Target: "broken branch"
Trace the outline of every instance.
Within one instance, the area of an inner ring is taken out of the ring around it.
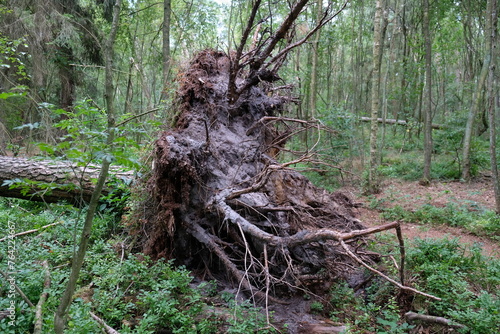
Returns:
[[[90,312],[91,317],[103,327],[106,333],[111,334],[120,334],[120,333],[105,323],[105,321],[92,312]]]
[[[415,322],[419,321],[427,323],[433,323],[455,328],[465,328],[467,327],[454,321],[443,317],[434,316],[415,313],[410,311],[405,314],[406,319],[410,322]]]
[[[1,242],[7,239],[16,237],[21,236],[39,231],[43,229],[63,223],[64,222],[60,221],[58,222],[52,223],[41,227],[37,229],[28,230],[26,231],[20,232],[16,234],[1,238],[0,241]]]
[[[43,323],[43,305],[46,301],[48,297],[48,289],[50,288],[51,282],[50,273],[48,264],[47,260],[42,262],[42,266],[45,272],[44,279],[44,288],[39,300],[36,306],[35,313],[35,317],[33,334],[38,334],[42,333]]]

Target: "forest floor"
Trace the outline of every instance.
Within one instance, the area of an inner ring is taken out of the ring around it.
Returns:
[[[491,185],[491,178],[483,177],[467,183],[457,181],[439,182],[434,182],[429,186],[422,186],[416,181],[405,181],[393,179],[386,181],[379,194],[368,196],[362,196],[359,191],[351,187],[345,187],[340,190],[348,193],[359,202],[363,204],[358,210],[358,218],[368,227],[380,225],[387,222],[381,215],[381,210],[398,206],[408,211],[414,211],[421,208],[427,204],[438,208],[442,208],[448,205],[453,205],[466,208],[470,211],[495,210],[495,202],[493,189]],[[500,258],[500,242],[485,236],[478,236],[474,235],[464,228],[456,227],[441,224],[423,224],[402,222],[402,230],[405,239],[411,240],[417,238],[433,238],[437,239],[448,238],[458,238],[461,243],[472,245],[477,242],[482,245],[484,255]]]

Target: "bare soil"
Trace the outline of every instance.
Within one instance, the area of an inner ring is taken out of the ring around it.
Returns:
[[[427,186],[423,186],[418,183],[398,180],[388,180],[379,194],[368,197],[360,195],[359,191],[351,187],[347,187],[342,190],[348,192],[358,201],[363,204],[358,210],[358,218],[368,227],[380,225],[387,222],[380,216],[380,207],[390,208],[398,205],[407,210],[416,210],[427,204],[437,207],[445,207],[449,204],[455,204],[466,208],[471,211],[494,210],[495,206],[494,194],[490,179],[485,177],[467,183],[455,181],[447,182],[434,182]],[[477,236],[462,228],[440,225],[426,225],[402,222],[402,229],[405,238],[409,240],[417,238],[433,238],[437,239],[448,238],[458,238],[462,243],[470,245],[477,243],[481,244],[485,255],[500,258],[500,242],[486,236]],[[371,201],[376,201],[380,204],[374,209],[369,209]]]

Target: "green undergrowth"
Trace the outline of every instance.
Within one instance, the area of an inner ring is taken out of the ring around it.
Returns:
[[[130,253],[132,238],[121,232],[115,222],[116,218],[107,206],[95,219],[89,247],[69,314],[67,333],[100,333],[101,329],[91,316],[91,311],[121,333],[156,333],[160,332],[177,333],[248,333],[254,331],[261,333],[273,332],[273,328],[268,328],[265,315],[257,308],[247,302],[235,303],[235,296],[230,294],[217,298],[217,283],[194,284],[192,274],[183,267],[175,267],[172,262],[153,261],[142,254]],[[35,306],[43,291],[45,271],[42,266],[42,261],[47,261],[50,273],[50,288],[46,289],[49,298],[43,305],[43,333],[53,333],[53,317],[69,275],[71,263],[83,223],[84,213],[68,205],[55,204],[48,206],[44,204],[26,201],[0,198],[0,239],[21,232],[40,228],[50,224],[57,224],[32,233],[0,241],[0,269],[7,279],[0,280],[0,311],[13,309],[14,319],[4,318],[0,320],[0,333],[33,333],[34,309],[14,290],[14,282]]]
[[[216,281],[197,283],[186,268],[176,267],[172,261],[153,261],[143,254],[131,252],[133,238],[122,231],[108,205],[96,217],[87,256],[69,313],[67,333],[98,333],[102,331],[90,314],[91,311],[121,333],[270,333],[278,331],[267,324],[265,315],[261,309],[247,301],[237,301],[235,295],[226,291],[221,292]],[[401,314],[409,310],[425,314],[445,317],[468,327],[462,333],[495,333],[500,325],[500,303],[498,293],[500,286],[500,260],[483,256],[479,246],[467,247],[460,244],[457,239],[445,240],[418,239],[406,246],[406,283],[421,291],[440,297],[442,301],[434,301],[417,295],[402,299],[394,286],[368,271],[364,272],[364,284],[355,291],[344,281],[334,282],[326,299],[311,301],[310,311],[315,314],[325,316],[347,328],[346,333],[409,333],[414,325],[406,322]],[[36,305],[42,293],[45,273],[41,262],[48,261],[51,283],[43,310],[44,333],[53,333],[53,315],[65,286],[85,212],[68,205],[36,203],[22,200],[0,199],[0,239],[12,234],[40,228],[53,223],[58,224],[14,238],[15,252],[10,252],[7,239],[0,242],[0,270],[14,281],[32,303]],[[17,292],[11,293],[10,280],[0,280],[0,310],[8,310],[14,299],[15,328],[9,324],[10,318],[0,319],[0,333],[33,333],[34,311]],[[378,235],[368,243],[368,249],[386,255],[375,266],[391,277],[397,279],[398,273],[391,256],[398,262],[399,252],[395,238],[390,233]]]
[[[461,205],[450,203],[444,207],[437,207],[429,204],[425,204],[415,210],[408,210],[398,205],[390,208],[383,208],[381,214],[384,219],[389,220],[396,220],[413,223],[426,224],[442,224],[450,226],[463,228],[476,235],[487,236],[493,239],[500,240],[500,216],[494,212],[489,210],[483,210],[473,211]]]
[[[500,260],[482,255],[479,245],[469,246],[461,245],[457,239],[416,239],[406,247],[406,268],[405,272],[407,284],[421,291],[442,298],[439,302],[419,295],[402,296],[394,285],[368,271],[364,275],[366,284],[355,291],[344,282],[338,282],[331,287],[329,299],[324,306],[324,311],[333,321],[347,325],[346,333],[408,333],[417,325],[406,322],[402,314],[408,311],[446,318],[465,327],[457,332],[463,333],[484,334],[497,334],[500,327],[500,297],[498,293],[500,286]],[[399,252],[394,235],[382,234],[372,241],[371,247],[386,254],[391,254],[399,262]],[[397,280],[398,272],[389,258],[384,258],[378,265],[390,276]],[[443,333],[449,329],[438,326],[423,328],[424,332]]]

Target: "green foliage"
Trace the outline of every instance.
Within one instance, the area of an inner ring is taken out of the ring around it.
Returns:
[[[228,319],[222,319],[206,302],[207,297],[216,298],[216,284],[212,282],[197,287],[193,285],[191,273],[183,267],[175,268],[172,262],[154,261],[143,255],[129,253],[130,239],[110,230],[115,227],[113,212],[96,216],[85,263],[80,276],[77,289],[69,312],[68,333],[100,333],[99,325],[89,316],[90,310],[103,318],[108,324],[124,333],[155,333],[163,329],[175,333],[219,333],[223,328],[226,333],[275,332],[273,328],[268,328],[265,315],[248,301],[237,303],[233,295],[227,294],[226,299]],[[59,204],[50,205],[22,200],[0,198],[0,238],[5,237],[8,230],[16,233],[41,227],[55,222],[59,224],[16,239],[15,264],[15,282],[35,305],[43,289],[44,273],[40,264],[45,259],[49,263],[51,278],[49,297],[43,308],[44,316],[44,332],[52,332],[54,312],[58,305],[68,277],[78,235],[83,225],[84,209],[76,210],[72,206]],[[16,333],[32,333],[34,311],[16,294]],[[11,303],[8,294],[9,286],[1,284],[0,289],[0,309],[7,309]],[[6,271],[7,247],[0,247],[1,271]],[[7,319],[0,320],[0,330],[4,333],[14,332]]]
[[[312,313],[321,314],[324,310],[324,305],[321,303],[317,301],[310,303],[310,309]]]
[[[443,207],[436,207],[429,204],[425,204],[421,207],[413,211],[407,210],[398,205],[391,208],[383,209],[382,217],[388,220],[399,220],[407,222],[427,224],[443,224],[458,227],[463,227],[467,229],[471,232],[477,235],[500,236],[500,218],[495,212],[483,210],[475,211],[471,211],[467,208],[461,205],[450,203]]]
[[[84,166],[90,163],[98,164],[104,159],[108,159],[121,166],[138,169],[140,165],[138,161],[139,145],[134,139],[134,134],[141,131],[137,124],[131,123],[126,123],[114,129],[115,133],[115,138],[112,152],[106,145],[107,131],[107,117],[106,112],[96,107],[92,100],[87,100],[76,104],[71,112],[62,109],[58,109],[54,106],[46,103],[42,107],[50,110],[56,122],[52,124],[47,124],[44,126],[52,126],[58,129],[62,135],[55,145],[43,142],[38,144],[40,150],[50,157],[54,157],[65,160],[72,161]]]
[[[330,291],[330,304],[331,310],[330,315],[332,320],[347,324],[349,329],[348,333],[366,333],[367,330],[374,333],[407,333],[413,326],[401,321],[400,316],[400,311],[395,299],[395,288],[387,282],[378,280],[374,280],[371,286],[366,289],[364,299],[359,295],[355,295],[354,291],[344,282],[340,282],[333,286]]]
[[[425,291],[441,298],[441,301],[436,301],[417,295],[411,301],[410,309],[427,314],[444,317],[467,326],[465,333],[495,333],[500,325],[500,299],[498,295],[500,284],[500,260],[483,256],[481,248],[477,245],[470,247],[462,246],[457,238],[449,240],[417,239],[407,246],[407,272],[414,287],[421,291]],[[409,333],[414,326],[402,321],[400,307],[397,302],[397,289],[390,283],[380,278],[372,278],[365,288],[359,290],[357,294],[343,281],[333,285],[330,291],[330,302],[328,306],[332,320],[345,324],[349,333]],[[378,241],[375,245],[391,243],[386,237],[377,236]],[[393,240],[395,236],[387,235]]]
[[[409,269],[414,272],[418,287],[441,298],[441,301],[422,300],[419,296],[414,304],[420,305],[421,310],[431,314],[435,314],[447,317],[467,326],[470,333],[493,333],[500,325],[500,300],[498,295],[499,279],[499,272],[500,260],[484,257],[481,253],[481,248],[477,246],[467,248],[461,245],[457,239],[446,240],[416,239],[414,247],[409,248],[407,255]]]

